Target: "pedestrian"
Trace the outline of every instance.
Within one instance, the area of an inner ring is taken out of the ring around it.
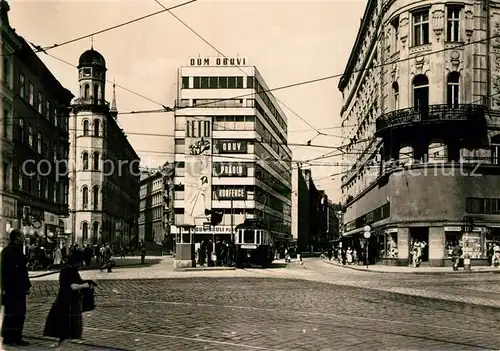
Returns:
[[[146,250],[145,244],[143,244],[141,248],[141,264],[145,264]]]
[[[56,299],[51,308],[47,317],[43,334],[44,336],[57,338],[59,339],[58,350],[68,349],[69,340],[82,339],[82,331],[81,290],[91,288],[91,283],[83,281],[78,271],[82,261],[82,256],[75,250],[70,256],[67,263],[62,267],[59,277],[59,291]]]
[[[1,251],[1,275],[2,303],[4,307],[4,315],[2,329],[3,344],[14,346],[28,346],[29,342],[23,340],[22,335],[26,314],[26,298],[29,293],[31,286],[28,273],[26,257],[23,253],[23,234],[18,230],[15,229],[10,232],[10,243]]]

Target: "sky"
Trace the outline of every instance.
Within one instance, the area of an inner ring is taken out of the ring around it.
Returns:
[[[354,43],[366,2],[358,0],[340,1],[329,0],[321,1],[249,1],[245,0],[217,1],[199,0],[172,11],[183,21],[227,57],[248,57],[248,64],[256,66],[271,89],[277,87],[342,73]],[[167,12],[149,18],[93,37],[94,46],[106,59],[108,80],[115,80],[118,111],[125,112],[158,109],[160,105],[173,106],[176,93],[176,69],[183,65],[188,65],[190,57],[217,57],[217,52]],[[9,15],[11,26],[28,41],[43,47],[64,42],[163,9],[154,0],[62,1],[12,0]],[[276,91],[274,95],[288,107],[281,106],[288,118],[288,143],[305,144],[312,139],[310,147],[292,145],[293,161],[303,162],[330,152],[337,154],[332,147],[347,144],[340,128],[341,95],[337,88],[338,78]],[[124,114],[118,116],[119,123],[146,166],[155,167],[165,162],[173,150],[172,136],[174,127],[172,112],[149,114]],[[80,54],[91,47],[91,39],[83,39],[52,49],[40,57],[58,80],[76,95],[78,91],[77,70],[62,60],[77,66]],[[317,187],[324,190],[335,203],[341,200],[340,175],[330,177],[341,169],[334,165],[342,160],[336,156],[312,162],[311,171]],[[158,0],[167,7],[184,2],[180,0]],[[111,100],[112,84],[108,84],[106,94]],[[139,133],[165,134],[166,136],[146,136]],[[322,133],[318,134],[310,125]]]

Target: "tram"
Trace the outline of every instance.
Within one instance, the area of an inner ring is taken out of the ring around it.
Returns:
[[[271,264],[275,257],[275,246],[274,239],[270,230],[262,224],[261,220],[251,219],[245,219],[244,223],[237,225],[236,228],[235,242],[236,248],[236,266],[241,267],[247,265],[256,265],[265,268]]]

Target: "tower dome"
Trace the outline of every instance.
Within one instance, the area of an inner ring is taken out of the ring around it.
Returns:
[[[97,51],[96,51],[92,48],[82,53],[79,59],[79,63],[78,68],[85,67],[100,67],[104,68],[106,67],[106,63],[104,57]]]

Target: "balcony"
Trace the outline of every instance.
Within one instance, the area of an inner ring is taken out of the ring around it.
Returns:
[[[397,129],[404,129],[428,126],[440,126],[449,127],[451,123],[458,123],[463,124],[464,129],[475,126],[484,126],[486,122],[485,118],[486,106],[475,104],[462,104],[451,106],[445,104],[443,105],[431,105],[425,108],[415,107],[393,111],[380,116],[376,121],[376,129],[375,136],[382,137],[389,132],[391,133]],[[453,125],[454,129],[457,126]]]

